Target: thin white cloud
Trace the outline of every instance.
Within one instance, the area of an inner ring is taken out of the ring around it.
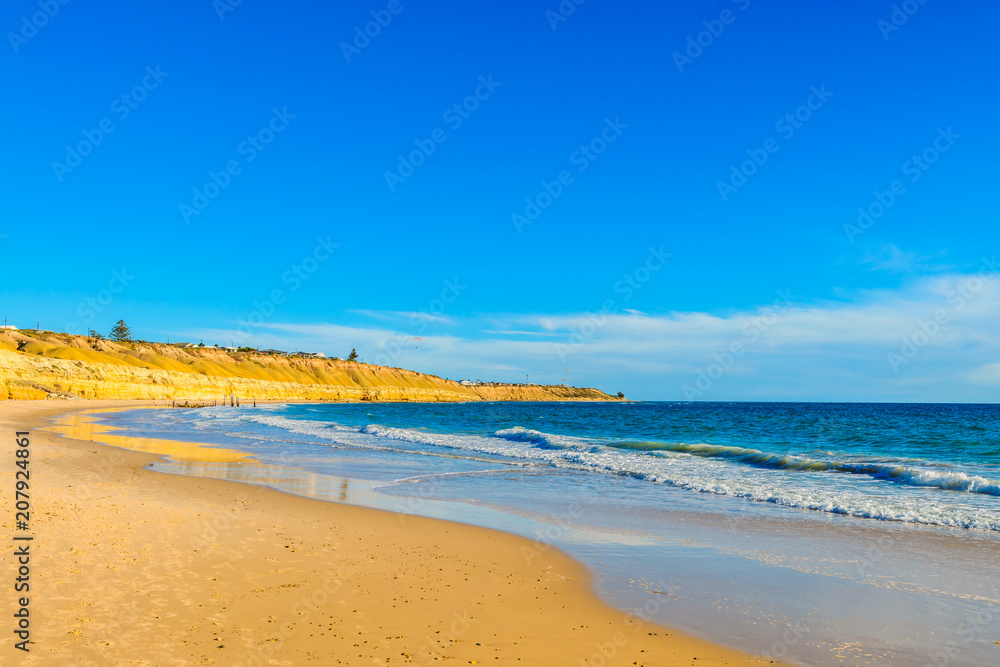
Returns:
[[[864,256],[859,263],[868,266],[869,270],[884,270],[892,272],[907,272],[913,269],[917,261],[917,254],[913,252],[906,252],[891,244],[883,244],[877,251],[867,250]]]
[[[983,365],[970,371],[968,375],[969,381],[990,385],[1000,386],[1000,362]]]
[[[888,271],[894,273],[908,273],[918,270],[925,272],[939,272],[950,270],[949,266],[932,263],[935,259],[944,256],[944,250],[933,255],[919,255],[915,252],[905,251],[893,244],[883,243],[877,249],[868,248],[858,264],[866,267],[872,271]]]
[[[992,269],[977,274],[953,274],[921,279],[899,289],[858,292],[846,301],[808,303],[793,294],[758,307],[723,315],[695,312],[654,315],[639,313],[512,314],[453,319],[467,335],[422,335],[418,345],[404,326],[361,327],[330,324],[263,324],[258,333],[267,346],[318,350],[342,355],[355,346],[368,362],[381,362],[454,378],[477,377],[514,381],[560,382],[569,367],[573,384],[592,386],[650,399],[679,400],[703,373],[718,374],[697,399],[836,400],[999,400],[1000,392],[1000,280]],[[197,332],[208,341],[210,332]]]
[[[387,311],[356,309],[348,311],[349,312],[376,319],[388,321],[401,320],[406,320],[414,322],[452,323],[452,319],[442,315],[437,315],[426,312],[404,311]]]
[[[557,333],[534,331],[512,330],[483,330],[482,333],[494,335],[528,335],[535,336],[554,337],[559,335]]]

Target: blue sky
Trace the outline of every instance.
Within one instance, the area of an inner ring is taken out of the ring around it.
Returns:
[[[343,355],[355,346],[363,358],[449,376],[591,385],[653,400],[1000,400],[997,275],[982,261],[998,251],[995,162],[999,144],[996,25],[1000,7],[988,2],[821,3],[734,1],[610,3],[605,0],[460,3],[411,0],[337,3],[185,0],[167,5],[14,0],[0,11],[6,43],[0,77],[8,96],[0,248],[5,271],[0,304],[10,323],[61,330],[107,329],[124,317],[139,337],[313,349]],[[940,309],[948,319],[902,364],[892,360]],[[874,214],[854,228],[860,207]],[[726,366],[731,346],[746,343]]]

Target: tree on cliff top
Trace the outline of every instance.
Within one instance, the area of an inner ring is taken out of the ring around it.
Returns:
[[[132,340],[132,335],[130,330],[124,320],[120,319],[111,330],[110,335],[111,339],[117,342],[128,342]]]
[[[356,361],[358,357],[358,355],[356,349],[352,348],[352,350],[350,354],[347,359],[347,361]]]

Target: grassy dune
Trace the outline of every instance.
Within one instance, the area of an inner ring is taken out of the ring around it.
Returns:
[[[67,334],[27,331],[0,333],[0,400],[59,398],[120,399],[212,399],[235,395],[244,400],[410,401],[547,400],[616,400],[596,389],[533,385],[467,387],[449,380],[402,369],[335,360],[265,355],[254,353],[230,353],[218,348],[182,348],[167,344],[139,342],[122,344]]]

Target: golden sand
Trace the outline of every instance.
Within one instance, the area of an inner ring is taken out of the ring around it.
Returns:
[[[582,566],[552,548],[528,563],[521,550],[532,543],[520,537],[470,526],[319,501],[232,482],[159,474],[145,468],[156,452],[178,457],[212,457],[203,445],[132,439],[94,427],[91,418],[68,415],[52,427],[74,439],[43,430],[48,420],[75,408],[111,407],[111,403],[60,404],[49,401],[0,403],[1,458],[13,462],[14,430],[31,432],[33,562],[31,587],[32,641],[30,655],[14,650],[11,632],[0,633],[0,654],[4,665],[381,665],[404,664],[575,665],[750,665],[751,657],[629,617],[601,602],[591,590],[589,575]],[[0,608],[9,619],[14,602],[12,593],[1,597]],[[5,521],[3,539],[10,545],[9,522]],[[13,465],[4,467],[4,479],[13,478]],[[99,445],[101,440],[137,451]]]

